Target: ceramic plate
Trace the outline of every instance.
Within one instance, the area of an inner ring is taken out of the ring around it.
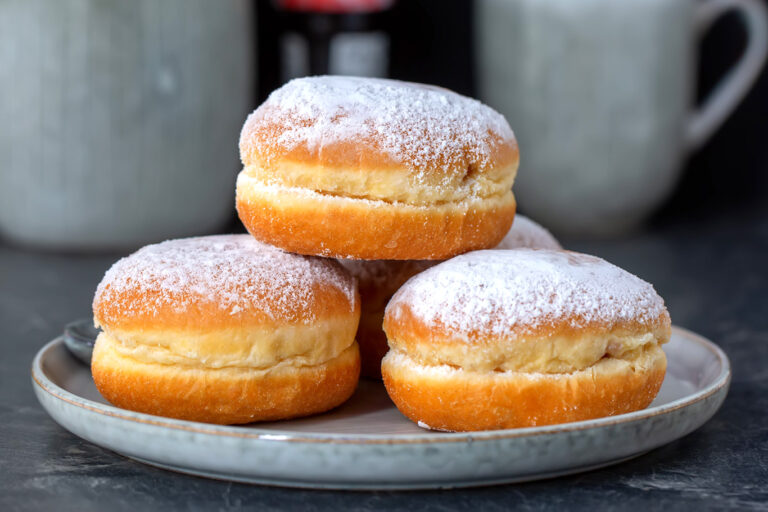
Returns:
[[[108,405],[95,388],[88,368],[69,354],[60,338],[41,348],[33,362],[32,377],[37,398],[55,421],[76,435],[105,448],[149,464],[191,474],[243,482],[311,488],[357,489],[409,489],[463,487],[523,481],[579,472],[623,461],[682,437],[704,424],[722,406],[731,376],[727,356],[711,342],[682,328],[674,328],[671,340],[664,348],[668,358],[668,371],[659,395],[648,409],[623,415],[553,426],[469,433],[439,433],[420,429],[401,415],[389,400],[381,383],[362,380],[356,394],[344,405],[328,413],[304,419],[239,426],[220,426],[176,420],[128,411]]]

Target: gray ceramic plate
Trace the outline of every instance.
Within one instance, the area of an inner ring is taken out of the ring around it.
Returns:
[[[88,368],[69,354],[60,338],[44,346],[33,361],[32,374],[35,392],[43,407],[60,425],[88,441],[146,463],[191,474],[244,482],[312,488],[356,489],[411,489],[462,487],[516,482],[573,473],[620,462],[682,437],[704,424],[722,406],[731,376],[727,356],[710,341],[680,328],[674,328],[672,338],[665,348],[668,358],[668,372],[659,396],[647,410],[589,421],[543,427],[470,433],[439,433],[422,430],[403,417],[389,400],[381,384],[363,380],[352,400],[328,414],[298,420],[233,427],[175,420],[128,411],[108,405],[95,389]]]

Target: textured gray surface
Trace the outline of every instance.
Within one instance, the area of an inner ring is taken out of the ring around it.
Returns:
[[[116,255],[89,257],[43,255],[0,246],[0,342],[5,353],[0,360],[0,510],[134,510],[138,509],[193,510],[252,508],[263,510],[407,509],[412,510],[590,510],[598,508],[709,509],[768,510],[768,373],[768,214],[745,216],[733,215],[705,226],[693,220],[660,227],[616,241],[567,243],[567,247],[597,254],[653,282],[667,302],[674,322],[712,339],[727,351],[733,365],[733,380],[728,399],[714,419],[692,435],[627,463],[581,475],[531,483],[479,489],[430,492],[348,493],[292,490],[234,484],[185,476],[148,467],[86,443],[60,428],[44,413],[34,398],[28,370],[35,351],[58,334],[68,320],[88,315],[93,289]]]

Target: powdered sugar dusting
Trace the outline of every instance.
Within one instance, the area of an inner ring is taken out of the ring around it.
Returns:
[[[317,285],[334,287],[348,297],[351,311],[355,306],[355,281],[339,266],[329,260],[292,254],[257,241],[248,235],[221,235],[214,236],[173,240],[145,247],[133,254],[116,262],[107,272],[97,289],[94,305],[101,301],[108,303],[117,316],[128,317],[170,307],[182,312],[194,304],[205,303],[214,305],[234,316],[246,311],[260,310],[272,319],[293,322],[309,323],[314,320],[313,311],[317,298],[313,289]],[[142,295],[146,294],[146,300],[139,303],[123,298],[124,292],[137,292]]]
[[[514,217],[513,225],[500,244],[495,248],[504,250],[522,248],[558,250],[562,248],[560,244],[550,232],[542,226],[530,219],[522,215],[518,214]]]
[[[482,332],[501,337],[529,333],[543,327],[561,323],[565,318],[572,318],[570,327],[577,328],[597,322],[611,325],[628,321],[653,321],[666,313],[664,302],[649,283],[599,258],[566,251],[519,249],[480,251],[465,254],[444,262],[412,278],[395,295],[387,307],[387,314],[399,315],[406,304],[415,316],[428,325],[443,326],[456,333],[459,338],[470,339],[473,332]]]
[[[416,171],[449,165],[471,165],[481,169],[488,165],[494,152],[495,146],[514,143],[514,134],[502,115],[478,101],[438,87],[392,80],[334,76],[319,76],[295,79],[273,92],[265,103],[248,118],[241,134],[241,151],[246,140],[252,140],[252,147],[276,146],[288,151],[302,146],[312,153],[320,152],[324,146],[338,142],[364,143],[372,141],[395,162],[410,166]],[[276,128],[266,130],[269,141],[259,141],[259,135],[269,123],[276,123]]]

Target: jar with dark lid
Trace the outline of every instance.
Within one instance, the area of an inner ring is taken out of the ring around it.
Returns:
[[[260,28],[266,33],[260,34],[262,48],[261,55],[268,60],[261,65],[274,68],[265,74],[264,79],[274,83],[263,83],[262,87],[270,90],[293,78],[310,75],[332,74],[379,77],[389,76],[390,44],[392,33],[391,12],[396,0],[274,0],[267,5],[262,5],[262,10],[259,14],[273,19],[260,19]]]

